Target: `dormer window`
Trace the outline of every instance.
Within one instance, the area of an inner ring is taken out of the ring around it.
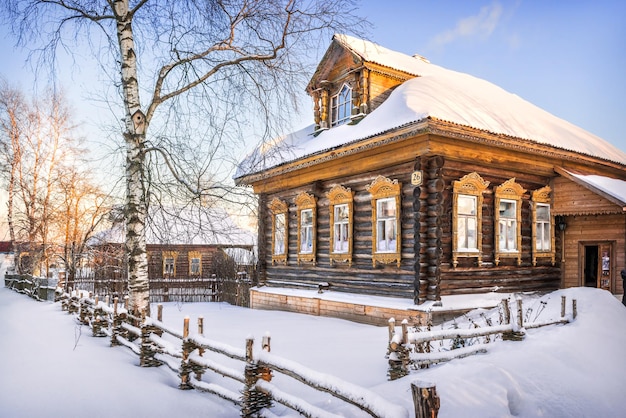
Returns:
[[[352,89],[346,84],[344,84],[338,94],[331,97],[331,127],[338,126],[350,121],[352,104]]]

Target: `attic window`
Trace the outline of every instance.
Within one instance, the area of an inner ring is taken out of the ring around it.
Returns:
[[[342,88],[337,95],[332,96],[331,101],[331,127],[338,126],[350,121],[352,104],[352,89],[347,84],[343,84]]]

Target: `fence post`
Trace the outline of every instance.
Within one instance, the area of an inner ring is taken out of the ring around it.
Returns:
[[[189,360],[190,353],[193,349],[193,346],[188,339],[189,335],[189,317],[184,317],[183,332],[182,354],[180,374],[181,381],[179,385],[179,389],[186,390],[192,389],[190,381],[191,366]]]
[[[576,319],[577,315],[577,300],[575,299],[572,300],[573,315],[573,319]]]
[[[160,322],[164,321],[163,320],[163,305],[159,303],[157,306],[157,320]]]
[[[146,318],[146,310],[141,310],[141,321],[140,328],[141,332],[140,355],[140,367],[151,367],[160,366],[161,362],[154,357],[157,352],[156,346],[150,339],[150,334],[154,331],[154,327],[148,324]]]
[[[413,398],[415,410],[415,418],[436,418],[438,415],[438,411],[440,407],[440,400],[436,392],[436,387],[434,383],[418,380],[414,380],[411,384]]]
[[[395,318],[390,318],[388,321],[388,330],[389,342],[390,344],[392,340],[395,333]]]
[[[111,346],[117,346],[121,344],[117,340],[117,336],[121,334],[121,329],[122,317],[118,313],[118,306],[119,298],[115,296],[113,303],[113,313],[111,333],[111,343],[110,341]]]
[[[108,327],[108,322],[106,318],[106,314],[104,310],[101,306],[97,296],[96,295],[92,323],[92,336],[97,337],[103,337],[107,335],[102,328]]]
[[[193,364],[192,367],[195,373],[196,377],[197,380],[201,380],[204,369],[202,366],[197,365]],[[204,325],[203,316],[199,316],[198,319],[198,334],[203,337],[204,331]],[[204,353],[204,348],[200,347],[198,347],[198,353],[200,357],[202,357]]]
[[[562,319],[565,317],[566,309],[566,297],[567,296],[563,295],[561,297],[561,317]]]
[[[260,376],[260,368],[253,358],[253,338],[246,338],[246,351],[245,349],[246,364],[244,373],[245,377],[245,384],[242,397],[241,410],[241,417],[250,417],[257,416],[262,409],[271,406],[271,397],[255,389],[256,383]]]
[[[504,325],[509,325],[510,323],[510,309],[508,299],[502,299],[503,321],[504,320]]]
[[[517,302],[517,304],[518,328],[519,329],[523,328],[523,308],[522,299],[518,297]]]

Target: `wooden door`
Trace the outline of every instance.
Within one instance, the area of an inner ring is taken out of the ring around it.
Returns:
[[[610,291],[612,287],[611,278],[613,276],[612,243],[594,243],[584,245],[582,268],[582,285],[586,287],[593,287],[605,289]]]

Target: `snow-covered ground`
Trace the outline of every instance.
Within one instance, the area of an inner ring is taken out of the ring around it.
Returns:
[[[576,288],[559,291],[550,295],[550,303],[537,320],[557,319],[560,314],[560,294],[577,299],[579,316],[572,324],[528,330],[524,342],[493,342],[488,353],[417,371],[396,381],[387,381],[387,329],[335,319],[280,312],[243,309],[222,303],[164,304],[164,322],[173,327],[182,329],[183,317],[190,316],[193,325],[199,315],[204,317],[205,337],[243,348],[245,338],[252,335],[258,341],[268,332],[272,337],[272,353],[370,389],[407,410],[413,416],[410,382],[417,379],[435,382],[441,401],[440,417],[620,417],[626,416],[626,308],[610,294],[601,290]],[[139,368],[137,356],[124,347],[110,348],[108,338],[93,338],[85,326],[80,326],[56,303],[40,302],[0,287],[0,417],[172,417],[183,416],[238,417],[239,410],[228,402],[203,393],[178,390],[178,378],[167,368]],[[320,408],[353,416],[325,394]],[[296,415],[281,407],[272,410],[279,416]]]

